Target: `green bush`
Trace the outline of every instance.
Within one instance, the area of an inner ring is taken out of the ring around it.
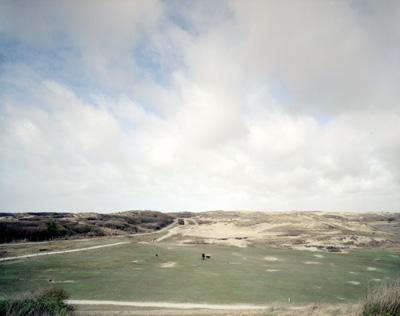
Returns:
[[[366,298],[362,305],[361,314],[363,316],[396,316],[400,315],[400,279],[384,282],[370,289]]]
[[[51,288],[37,290],[33,293],[24,294],[18,297],[12,297],[0,298],[0,315],[9,316],[64,316],[71,315],[72,311],[72,307],[64,303],[64,300],[68,298],[67,294],[63,289]]]

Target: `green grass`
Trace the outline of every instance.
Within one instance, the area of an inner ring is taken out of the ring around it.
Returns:
[[[259,247],[243,248],[201,245],[184,247],[165,244],[141,244],[133,243],[114,247],[75,253],[40,257],[0,263],[0,291],[7,293],[16,293],[39,287],[49,286],[48,280],[52,279],[55,286],[67,289],[73,299],[87,299],[218,303],[247,303],[262,304],[287,302],[290,297],[293,304],[329,302],[355,302],[366,295],[368,286],[376,279],[393,279],[400,276],[400,260],[398,255],[383,251],[358,251],[347,254],[335,253],[319,253],[325,257],[317,259],[312,252],[270,249]],[[170,261],[176,262],[176,266],[171,268],[160,268],[161,264]],[[211,260],[201,261],[201,252],[211,254]],[[271,262],[264,260],[266,256],[277,257],[279,261]],[[316,265],[303,263],[308,261],[321,262]],[[269,273],[267,269],[279,271]],[[359,282],[353,284],[348,281]]]
[[[64,300],[68,298],[67,294],[64,289],[50,288],[42,289],[29,293],[25,293],[16,297],[4,296],[6,297],[0,297],[0,315],[11,316],[52,316],[50,315],[64,316],[71,315],[72,311],[72,307],[65,304]]]

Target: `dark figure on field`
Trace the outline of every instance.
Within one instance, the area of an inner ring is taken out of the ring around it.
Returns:
[[[156,252],[155,256],[158,257],[158,254]]]
[[[207,255],[206,258],[209,259],[212,257],[209,255]]]
[[[202,253],[202,260],[205,260],[205,255],[206,254]]]

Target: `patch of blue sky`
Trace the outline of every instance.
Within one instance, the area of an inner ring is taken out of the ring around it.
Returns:
[[[194,36],[198,36],[203,32],[218,25],[220,23],[229,19],[233,16],[233,12],[229,6],[229,2],[222,0],[196,0],[190,1],[170,0],[166,2],[166,15],[169,20],[180,28]]]
[[[320,126],[324,126],[328,124],[331,120],[331,117],[327,114],[321,111],[314,110],[311,114],[316,121],[317,121]],[[315,107],[316,109],[319,107]]]
[[[133,53],[133,57],[135,61],[137,68],[139,76],[143,78],[149,77],[153,80],[158,84],[162,86],[169,86],[171,83],[171,75],[176,68],[179,67],[179,59],[175,58],[174,57],[175,52],[169,51],[165,51],[161,52],[149,41],[147,37],[143,36],[137,43],[134,48]]]
[[[64,71],[64,65],[63,61],[71,54],[71,50],[66,47],[53,46],[51,47],[30,45],[24,42],[16,40],[12,38],[8,38],[4,36],[0,36],[0,64],[9,63],[21,63],[29,65],[32,68],[45,74],[48,73],[54,73]]]
[[[293,94],[291,93],[289,88],[285,81],[283,80],[278,76],[274,76],[268,80],[268,92],[277,103],[282,106],[287,107],[291,105],[295,102],[295,98]]]
[[[195,1],[181,1],[172,0],[165,2],[166,4],[165,9],[166,7],[166,16],[168,20],[187,32],[193,35],[198,35],[198,31],[194,23],[190,20],[188,12],[191,8],[194,5]]]
[[[57,40],[50,46],[38,46],[32,45],[4,36],[0,36],[0,80],[2,84],[0,88],[0,93],[15,94],[19,92],[18,87],[10,83],[4,82],[3,77],[6,71],[16,67],[24,68],[40,80],[52,80],[67,86],[71,89],[80,97],[89,101],[90,95],[96,88],[95,80],[93,80],[80,64],[79,51],[75,49],[64,40]]]

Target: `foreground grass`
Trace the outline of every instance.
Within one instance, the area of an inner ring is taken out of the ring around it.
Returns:
[[[376,286],[371,289],[368,294],[367,297],[363,303],[362,307],[361,316],[393,316],[400,315],[400,279],[390,281],[383,282]]]
[[[67,293],[62,289],[49,288],[45,289],[42,289],[26,294],[21,295],[17,297],[6,297],[0,298],[0,315],[9,316],[64,316],[71,315],[72,311],[72,307],[65,304],[64,300],[68,298]]]

